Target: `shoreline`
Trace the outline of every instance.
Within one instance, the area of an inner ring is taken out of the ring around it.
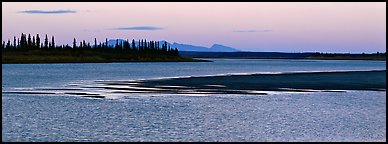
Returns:
[[[209,57],[192,57],[194,58],[211,59],[251,59],[264,60],[268,59],[266,60],[350,60],[354,61],[352,60],[358,61],[356,60],[361,61],[363,60],[368,61],[386,61],[386,59],[338,59],[322,58],[258,58],[242,57],[215,57],[217,58]]]
[[[165,61],[159,60],[100,60],[86,61],[88,60],[82,61],[38,61],[34,62],[28,61],[9,62],[5,61],[5,63],[2,59],[2,64],[68,64],[75,63],[73,64],[86,63],[133,63],[154,62],[212,62],[214,61],[208,60],[205,59],[249,59],[253,60],[257,59],[258,60],[288,60],[286,59],[295,60],[338,60],[359,61],[387,61],[384,59],[338,59],[318,58],[301,58],[303,59],[297,58],[235,58],[231,57],[219,58],[196,57],[194,58],[182,58],[185,60],[163,60]]]
[[[320,53],[302,52],[298,53],[282,52],[242,52],[244,51],[238,52],[198,52],[186,51],[182,51],[180,55],[193,58],[218,58],[241,59],[301,59],[324,60],[369,60],[386,61],[386,57],[385,53],[360,54],[354,53],[355,54],[347,53]]]
[[[358,60],[373,61],[386,61],[386,59],[360,59],[344,58],[333,58],[317,57],[308,57],[304,59],[309,60]]]
[[[204,60],[196,59],[198,60],[190,61],[85,61],[67,62],[28,62],[8,63],[7,62],[5,63],[3,62],[2,64],[75,64],[92,63],[149,63],[147,62],[155,63],[172,62],[212,62],[214,61]]]
[[[67,64],[76,63],[74,64],[83,63],[130,63],[157,62],[213,62],[209,60],[198,59],[194,58],[187,58],[183,57],[175,58],[153,59],[108,59],[96,57],[86,57],[78,58],[80,57],[75,58],[71,57],[63,57],[59,58],[51,57],[42,57],[38,59],[31,59],[25,58],[23,59],[25,60],[14,59],[10,60],[3,57],[2,58],[2,64]]]

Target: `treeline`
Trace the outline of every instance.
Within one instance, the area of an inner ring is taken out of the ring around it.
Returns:
[[[382,56],[386,55],[386,52],[382,53],[384,52],[380,52],[378,51],[374,53],[332,53],[324,52],[326,53],[320,52],[315,52],[314,55],[323,55],[334,56],[349,55],[349,56],[354,55],[361,55],[359,56],[371,55]]]
[[[353,53],[328,53],[316,52],[318,53],[314,53],[313,56],[317,56],[334,57],[347,57],[345,56],[350,57],[384,57],[386,56],[386,52],[382,53],[382,52],[371,53],[365,54],[367,53],[357,53],[359,54]]]
[[[336,60],[386,60],[386,52],[382,53],[383,52],[369,53],[370,54],[363,53],[359,54],[343,53],[322,53],[318,52],[306,58],[309,59],[316,59],[331,60],[329,59]]]
[[[54,52],[59,52],[64,53],[68,52],[73,55],[77,55],[79,56],[87,53],[87,54],[91,55],[95,52],[100,53],[112,53],[121,55],[125,55],[131,57],[138,56],[142,57],[149,56],[179,56],[179,52],[177,48],[172,48],[166,43],[168,42],[161,43],[158,41],[154,41],[138,40],[138,44],[136,44],[135,40],[129,41],[120,41],[117,39],[115,45],[109,45],[107,37],[104,42],[106,43],[98,42],[96,38],[94,39],[94,43],[93,47],[90,43],[85,41],[85,40],[77,42],[76,38],[73,39],[72,47],[68,44],[64,45],[56,45],[54,36],[49,39],[46,33],[44,40],[42,41],[39,35],[33,36],[22,33],[19,39],[15,35],[12,42],[8,38],[8,42],[3,41],[2,46],[2,52],[7,52],[18,51],[22,52],[31,51]]]

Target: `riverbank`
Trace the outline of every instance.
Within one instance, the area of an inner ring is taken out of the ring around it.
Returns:
[[[83,55],[79,56],[67,55],[51,55],[37,54],[15,53],[2,53],[2,64],[24,64],[47,63],[100,63],[123,62],[212,62],[208,60],[197,59],[177,56],[170,56],[150,57],[124,57],[120,56],[114,57],[115,56],[109,57],[98,55]]]
[[[382,61],[386,61],[386,56],[384,55],[322,55],[318,56],[314,56],[306,57],[305,59],[322,60],[369,60]]]
[[[300,53],[275,52],[199,52],[185,51],[181,51],[180,54],[182,56],[196,58],[217,58],[240,59],[304,59],[327,60],[370,60],[385,61],[386,59],[386,53],[359,54],[336,53],[314,53],[310,52]]]

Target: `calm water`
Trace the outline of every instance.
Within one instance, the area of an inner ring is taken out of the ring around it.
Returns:
[[[2,94],[2,141],[386,141],[386,92],[358,91],[350,91],[345,93],[274,93],[266,96],[248,95],[227,95],[223,94],[194,96],[188,95],[130,94],[114,99],[96,99],[73,96],[55,95],[44,95]],[[130,80],[185,76],[214,75],[232,73],[277,72],[308,71],[361,70],[386,70],[386,62],[376,61],[331,61],[309,60],[244,60],[220,59],[210,63],[123,63],[69,64],[30,64],[2,65],[2,91],[44,87],[61,87],[71,84],[80,84],[92,82],[96,80]]]

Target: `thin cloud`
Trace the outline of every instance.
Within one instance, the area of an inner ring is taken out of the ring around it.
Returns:
[[[160,30],[164,29],[160,27],[148,26],[137,26],[135,27],[126,27],[114,28],[114,30],[150,30],[148,31],[156,30]]]
[[[71,13],[75,13],[78,11],[72,10],[26,10],[24,11],[19,11],[19,13],[34,14],[64,14]]]
[[[249,33],[262,32],[272,32],[272,30],[237,30],[232,32],[245,33]]]

